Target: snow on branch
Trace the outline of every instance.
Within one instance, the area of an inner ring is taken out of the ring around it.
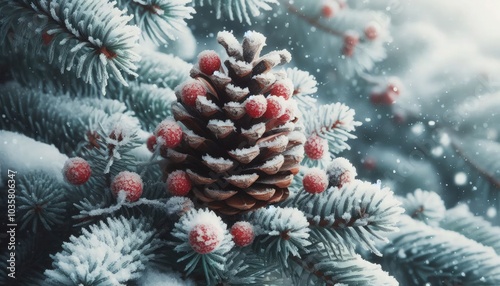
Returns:
[[[272,206],[256,210],[249,215],[249,219],[253,221],[253,224],[259,227],[259,232],[254,244],[255,248],[268,257],[267,261],[276,261],[282,263],[283,266],[288,266],[287,259],[291,256],[300,257],[300,252],[304,251],[306,247],[310,245],[309,236],[309,229],[307,219],[301,211],[295,208],[288,207],[284,208]]]
[[[439,285],[500,285],[500,258],[491,247],[486,247],[455,232],[428,226],[407,216],[403,216],[399,225],[400,231],[391,235],[391,242],[382,251],[387,260],[391,262],[393,273],[404,273],[414,285],[423,285],[427,283]]]
[[[334,241],[340,243],[332,249],[341,249],[352,250],[358,244],[378,255],[382,255],[376,247],[374,239],[388,241],[383,235],[397,230],[396,225],[403,210],[400,206],[400,202],[394,198],[393,192],[386,188],[381,189],[375,185],[357,180],[351,183],[346,184],[341,188],[332,187],[322,193],[313,195],[301,193],[297,199],[297,204],[304,212],[311,226],[311,235],[327,245],[331,245]]]
[[[177,57],[169,54],[148,50],[143,50],[141,53],[141,59],[137,73],[139,75],[136,81],[141,84],[144,83],[157,85],[158,87],[174,89],[189,78],[189,75],[192,65]]]
[[[312,285],[310,281],[314,281],[314,285],[394,285],[399,285],[395,278],[391,276],[380,267],[380,265],[371,263],[363,259],[358,254],[343,253],[341,257],[329,256],[327,249],[321,249],[304,255],[301,259],[293,258],[294,262],[300,267],[294,267],[295,285]]]
[[[229,17],[230,20],[238,19],[241,22],[245,21],[250,26],[251,22],[250,16],[255,17],[260,15],[260,10],[269,11],[272,9],[272,6],[268,4],[276,4],[279,2],[276,0],[234,0],[229,1],[223,0],[208,0],[207,3],[215,8],[217,20],[221,18],[223,14]],[[194,0],[193,5],[197,5],[203,7],[206,1],[202,0]]]
[[[25,54],[36,53],[44,54],[49,63],[56,62],[59,67],[61,73],[75,69],[76,76],[91,84],[95,83],[101,87],[101,92],[105,94],[105,88],[110,77],[115,77],[121,84],[128,86],[123,74],[135,75],[136,63],[139,59],[139,55],[135,51],[140,31],[136,26],[127,25],[132,18],[114,6],[116,2],[109,2],[105,0],[90,0],[86,1],[66,0],[57,1],[31,0],[22,0],[16,1],[10,0],[0,2],[0,13],[3,17],[0,29],[0,43],[4,43],[7,39],[7,34],[11,30],[14,36],[14,46]]]
[[[352,109],[341,103],[322,105],[315,110],[302,110],[303,119],[303,123],[305,127],[305,131],[307,135],[317,134],[318,136],[327,140],[329,145],[329,152],[338,153],[346,149],[350,149],[350,146],[346,142],[347,140],[356,138],[356,136],[350,133],[354,131],[356,127],[361,125],[362,123],[354,120],[355,111]]]
[[[445,217],[441,222],[439,226],[445,229],[457,232],[468,238],[487,246],[494,248],[497,254],[500,255],[500,227],[494,226],[489,222],[480,216],[476,216],[470,212],[468,205],[461,204],[447,211],[446,212]]]
[[[126,8],[135,16],[131,20],[132,23],[138,26],[141,30],[141,34],[142,38],[148,38],[158,45],[167,43],[167,39],[175,40],[175,32],[187,25],[184,19],[192,19],[192,14],[196,11],[191,7],[186,5],[192,1],[190,0],[118,0],[118,6]]]
[[[437,193],[418,189],[411,193],[407,194],[406,198],[402,198],[403,206],[404,210],[405,208],[405,213],[414,219],[419,220],[429,225],[435,226],[439,225],[439,223],[445,215],[446,209],[443,201]]]
[[[36,140],[55,145],[63,153],[70,154],[76,150],[78,145],[83,142],[88,131],[97,129],[97,122],[106,122],[113,115],[121,115],[132,120],[130,116],[122,114],[126,108],[123,104],[113,100],[89,98],[72,98],[63,95],[55,96],[43,93],[11,83],[2,85],[0,89],[0,106],[4,107],[5,116],[0,122],[0,128],[19,132]]]
[[[53,269],[45,271],[47,285],[97,285],[104,281],[110,285],[128,285],[128,281],[139,278],[147,263],[156,257],[154,253],[164,244],[157,236],[156,232],[146,220],[133,218],[127,219],[121,216],[117,218],[111,218],[82,230],[82,234],[77,237],[71,236],[69,242],[64,242],[62,251],[52,256],[53,260]]]
[[[18,192],[17,197],[17,208],[22,230],[28,228],[36,233],[40,225],[47,230],[50,230],[58,225],[62,225],[66,215],[66,211],[67,199],[66,195],[67,189],[56,179],[41,171],[34,171],[19,178]]]

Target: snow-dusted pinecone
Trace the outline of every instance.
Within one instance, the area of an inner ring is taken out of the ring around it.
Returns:
[[[224,63],[225,67],[221,66],[219,57],[213,50],[200,53],[198,64],[194,66],[191,72],[192,78],[177,88],[176,93],[178,101],[172,105],[173,117],[184,125],[183,139],[180,145],[163,153],[169,160],[166,169],[166,175],[179,169],[187,172],[193,186],[189,196],[219,213],[233,215],[282,201],[289,196],[288,189],[304,155],[303,145],[305,138],[296,123],[294,100],[290,98],[293,94],[293,84],[284,71],[272,72],[273,67],[289,62],[291,57],[287,50],[274,51],[260,57],[261,48],[265,45],[265,36],[256,32],[246,32],[241,45],[231,33],[223,31],[218,34],[217,40],[226,50],[229,57]]]

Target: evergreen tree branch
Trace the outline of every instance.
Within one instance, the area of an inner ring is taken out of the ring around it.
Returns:
[[[190,0],[118,0],[118,5],[125,8],[135,16],[131,19],[131,23],[139,27],[142,32],[141,34],[142,38],[150,38],[156,45],[167,43],[167,40],[175,40],[175,31],[186,25],[185,19],[192,19],[192,14],[196,11],[191,7],[185,6],[192,1]]]
[[[153,84],[161,88],[169,88],[173,90],[178,86],[189,78],[189,73],[192,67],[192,65],[175,56],[150,50],[144,50],[141,54],[141,61],[137,73],[139,75],[136,80],[138,83]]]
[[[40,171],[39,171],[19,177],[19,193],[17,197],[17,204],[19,219],[21,223],[21,230],[29,228],[36,233],[40,225],[46,230],[50,230],[55,226],[62,224],[65,218],[67,201],[66,194],[67,190],[62,185],[59,181]]]
[[[0,14],[5,15],[0,32],[0,40],[4,43],[11,28],[15,36],[14,46],[23,49],[24,55],[34,52],[43,54],[50,63],[57,62],[62,73],[66,70],[76,69],[76,75],[88,83],[97,83],[104,94],[108,79],[112,76],[122,84],[127,85],[122,73],[135,75],[136,63],[140,57],[135,53],[139,32],[138,28],[127,24],[131,17],[126,15],[114,6],[115,3],[101,0],[77,1],[73,0],[57,1],[28,0],[14,1],[0,2]],[[47,45],[46,49],[41,45]]]
[[[315,134],[328,141],[329,149],[330,153],[338,153],[346,149],[350,149],[350,146],[345,142],[349,139],[357,138],[351,132],[355,131],[356,127],[361,125],[362,123],[354,120],[355,111],[343,104],[339,103],[331,104],[321,105],[313,110],[301,110],[305,127],[305,131],[308,135]]]
[[[295,274],[297,277],[295,285],[399,285],[395,278],[391,276],[386,272],[377,264],[373,264],[363,259],[356,254],[343,253],[341,257],[330,256],[327,250],[314,251],[308,254],[304,254],[302,258],[292,257],[292,260],[300,267],[295,267]]]
[[[122,116],[129,118],[124,113],[126,109],[124,105],[114,100],[90,98],[73,99],[68,96],[55,96],[24,88],[12,83],[3,85],[0,91],[0,105],[4,107],[5,118],[0,121],[0,128],[5,130],[16,131],[40,141],[50,144],[54,144],[63,153],[70,154],[77,150],[79,143],[83,142],[87,133],[98,129],[97,122],[108,122],[113,121],[112,117],[116,118]]]
[[[231,0],[227,1],[223,0],[207,0],[208,4],[214,6],[216,13],[217,20],[221,18],[223,13],[228,16],[231,21],[232,21],[236,18],[241,22],[245,21],[248,25],[251,25],[251,21],[250,16],[256,17],[260,15],[260,9],[267,11],[269,11],[273,8],[268,4],[274,4],[278,3],[277,0]],[[202,7],[204,6],[204,0],[194,0],[193,5],[198,5]]]
[[[484,246],[457,233],[428,226],[404,215],[399,226],[401,231],[392,235],[391,243],[382,250],[392,269],[390,273],[399,273],[401,283],[406,278],[409,283],[417,285],[428,283],[443,285],[500,285],[500,258],[492,248]]]
[[[157,233],[145,219],[127,218],[121,216],[117,218],[111,218],[82,230],[82,235],[70,237],[70,241],[63,244],[63,250],[53,256],[53,269],[46,270],[45,274],[47,278],[45,282],[49,285],[125,285],[129,281],[138,278],[148,263],[154,260],[155,256],[154,252],[164,245],[158,237]]]
[[[331,245],[333,250],[344,248],[351,251],[358,244],[378,255],[382,255],[375,246],[374,239],[386,241],[385,233],[396,231],[396,227],[400,214],[404,211],[400,206],[400,202],[393,197],[393,193],[387,188],[379,189],[379,187],[366,182],[356,181],[345,185],[340,189],[332,187],[320,194],[299,194],[297,198],[297,205],[306,215],[310,224],[312,236],[326,245]]]
[[[447,211],[444,218],[441,222],[439,226],[445,229],[457,232],[468,238],[487,246],[493,247],[498,255],[500,255],[500,227],[494,226],[489,222],[482,218],[471,213],[467,205],[461,204]]]

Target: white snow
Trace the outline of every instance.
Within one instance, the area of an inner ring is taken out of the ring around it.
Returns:
[[[277,156],[265,162],[261,167],[262,168],[268,168],[276,165],[281,164],[284,162],[284,156],[280,154],[280,155]]]
[[[288,144],[289,140],[289,138],[285,135],[280,135],[273,139],[275,140],[261,142],[259,143],[258,144],[259,147],[268,147],[273,148],[271,147],[285,146]]]
[[[334,176],[332,177],[338,178],[344,174],[348,174],[350,180],[348,181],[353,181],[357,174],[355,167],[346,159],[342,157],[339,157],[332,160],[327,168],[327,172],[329,176]]]
[[[180,273],[175,272],[169,269],[169,271],[165,272],[161,272],[154,270],[148,269],[142,276],[139,280],[138,283],[139,286],[162,286],[166,285],[171,286],[195,286],[196,284],[191,280],[183,280]]]
[[[244,156],[251,153],[255,152],[259,152],[260,150],[258,146],[255,145],[248,148],[245,148],[237,149],[229,151],[230,154],[236,156]]]
[[[63,182],[62,170],[65,163],[68,158],[66,155],[60,153],[56,147],[40,142],[34,140],[21,134],[8,131],[0,130],[0,187],[3,186],[8,174],[8,170],[16,171],[18,176],[27,174],[32,171],[37,170],[41,170],[45,173],[53,176]]]

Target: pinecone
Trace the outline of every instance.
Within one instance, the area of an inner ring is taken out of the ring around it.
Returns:
[[[233,215],[285,200],[289,194],[288,188],[299,169],[299,164],[303,158],[305,137],[296,123],[298,119],[294,114],[293,93],[293,84],[284,71],[272,72],[273,67],[289,62],[291,57],[287,50],[274,51],[260,57],[260,52],[265,43],[265,36],[256,32],[246,32],[241,45],[231,33],[223,31],[218,34],[217,39],[227,52],[228,58],[224,63],[225,67],[221,67],[220,58],[212,51],[201,52],[199,62],[191,71],[191,79],[176,89],[178,101],[171,106],[175,119],[183,125],[183,139],[180,145],[162,152],[168,160],[165,175],[177,170],[185,170],[191,180],[193,187],[189,195],[194,200],[221,214]],[[199,83],[203,86],[206,93],[200,93]]]

